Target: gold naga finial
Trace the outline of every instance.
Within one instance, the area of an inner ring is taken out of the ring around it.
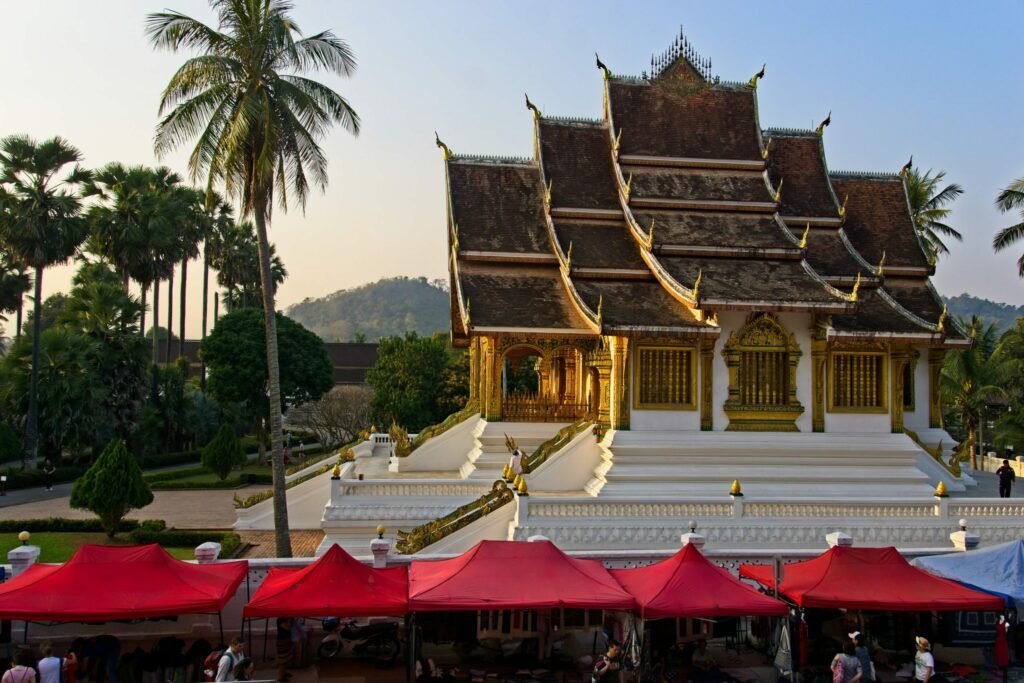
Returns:
[[[822,136],[826,127],[830,125],[831,121],[831,111],[829,111],[828,116],[820,122],[815,131],[818,136]]]
[[[699,299],[699,289],[702,282],[702,269],[700,269],[697,277],[694,283],[692,290],[692,297],[695,302]]]
[[[615,140],[613,144],[613,152],[617,157],[620,147],[622,133],[623,129],[621,127],[616,136]]]
[[[648,249],[653,248],[653,236],[655,224],[655,220],[656,219],[652,218],[647,237],[647,245]]]
[[[524,94],[526,106],[533,114],[535,120],[538,120],[543,117],[540,111],[530,100],[528,94]]]
[[[749,86],[756,89],[758,80],[764,77],[765,73],[766,63],[764,63],[760,71],[753,75],[753,76],[748,83]]]
[[[597,68],[603,71],[603,76],[606,81],[611,77],[611,71],[600,59],[597,52],[595,52],[595,59]]]
[[[546,205],[550,208],[552,197],[553,179],[550,179],[546,188],[544,200]]]
[[[859,291],[861,284],[861,275],[859,271],[858,272],[857,277],[852,290],[850,297],[850,302],[858,302]]]
[[[911,155],[907,163],[900,170],[898,175],[902,177],[906,175],[911,169],[913,165],[913,156]]]
[[[772,145],[773,139],[769,137],[766,142],[764,149],[761,153],[762,159],[765,160],[768,158],[770,149]]]
[[[435,140],[436,146],[442,150],[443,155],[443,159],[447,161],[447,160],[451,159],[454,155],[450,149],[439,137],[438,133],[435,130]]]
[[[568,272],[571,268],[571,264],[573,247],[573,243],[571,239],[566,253],[565,264],[566,269]]]
[[[624,189],[624,194],[627,202],[629,201],[631,192],[632,173],[630,173],[627,180],[626,185]]]
[[[947,319],[948,315],[948,306],[944,305],[937,324],[937,331],[941,333],[945,333],[945,323]]]
[[[845,218],[847,209],[847,203],[850,195],[846,194],[839,210],[839,214],[840,218]]]
[[[458,251],[460,246],[459,241],[459,230],[457,222],[453,229],[453,247],[455,251]]]
[[[599,298],[598,306],[596,316],[596,321],[599,327],[602,325],[603,315],[603,293]]]
[[[876,271],[876,275],[880,277],[884,275],[884,266],[886,259],[886,252],[887,251],[883,250],[881,257],[878,263]]]
[[[468,329],[470,323],[470,303],[471,303],[468,297],[465,304],[465,321]]]
[[[807,248],[808,239],[810,230],[810,225],[808,221],[807,223],[802,237],[799,246],[802,250]]]
[[[779,180],[779,184],[773,196],[773,201],[777,203],[780,202],[781,196],[781,191],[784,184],[784,178]]]

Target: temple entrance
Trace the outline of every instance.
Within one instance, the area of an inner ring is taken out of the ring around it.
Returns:
[[[564,346],[546,352],[531,345],[517,345],[506,350],[503,357],[501,382],[502,392],[502,420],[536,422],[570,422],[588,414],[589,408],[582,393],[582,353],[576,347]]]

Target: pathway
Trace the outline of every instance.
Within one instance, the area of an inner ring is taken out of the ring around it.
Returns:
[[[252,545],[240,556],[246,559],[276,557],[274,532],[270,530],[260,531],[239,531],[242,541]],[[312,557],[324,536],[324,532],[320,530],[295,530],[290,531],[292,546],[292,553],[294,557]],[[367,552],[369,552],[369,544],[367,544]]]

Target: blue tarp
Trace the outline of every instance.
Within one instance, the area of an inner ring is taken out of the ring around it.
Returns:
[[[1007,606],[1024,610],[1024,540],[1018,540],[981,549],[936,556],[916,558],[912,564],[931,573],[1001,597],[1007,602]]]

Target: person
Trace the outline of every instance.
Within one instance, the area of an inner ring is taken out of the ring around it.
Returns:
[[[234,668],[233,672],[234,680],[237,681],[252,681],[255,667],[255,663],[254,660],[248,657],[243,657]]]
[[[214,680],[220,682],[229,681],[235,681],[234,674],[236,666],[244,658],[243,645],[243,640],[239,637],[233,637],[229,646],[222,654],[218,662],[217,672]]]
[[[1011,488],[1015,480],[1015,473],[1008,460],[1004,459],[1001,467],[998,468],[996,472],[999,482],[999,498],[1009,498],[1011,495]]]
[[[691,656],[691,665],[693,670],[691,678],[698,681],[708,681],[714,679],[713,675],[717,668],[717,664],[712,653],[707,648],[707,643],[706,639],[702,638],[698,640],[696,649]]]
[[[621,674],[623,667],[623,650],[620,644],[612,639],[609,643],[606,653],[596,661],[594,668],[592,679],[593,683],[619,683]]]
[[[862,677],[861,679],[862,683],[869,683],[875,680],[874,671],[874,666],[871,660],[870,652],[863,635],[859,630],[848,634],[854,646],[854,653],[861,665]]]
[[[56,471],[55,467],[49,459],[45,459],[44,461],[42,470],[44,475],[45,491],[53,491],[53,477]]]
[[[512,470],[513,476],[522,474],[522,451],[516,447],[511,453],[510,462],[510,469]]]
[[[276,649],[277,681],[285,682],[290,680],[291,675],[288,671],[293,655],[293,647],[291,631],[292,623],[292,618],[288,617],[278,617],[277,622]]]
[[[863,678],[863,673],[860,660],[855,655],[855,650],[853,642],[851,641],[844,644],[842,653],[837,654],[832,661],[831,666],[834,683],[857,683]]]
[[[914,674],[915,681],[922,683],[928,683],[934,673],[935,662],[931,651],[931,645],[927,638],[918,635],[915,639],[916,648]]]
[[[61,672],[64,666],[64,659],[53,655],[53,645],[48,642],[41,646],[40,651],[42,656],[37,665],[40,683],[60,683],[61,677]]]
[[[20,648],[15,654],[12,668],[5,672],[0,680],[0,683],[35,683],[36,679],[35,671],[32,667],[32,653],[26,648]]]

